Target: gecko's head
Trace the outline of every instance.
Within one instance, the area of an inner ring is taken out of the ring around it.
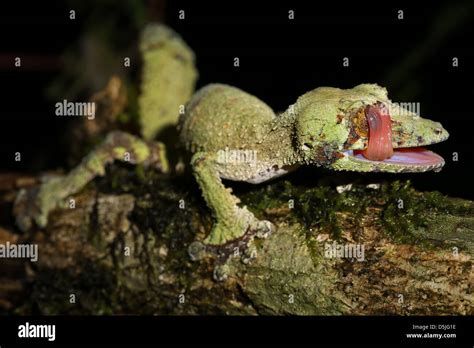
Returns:
[[[439,171],[445,165],[442,157],[423,147],[446,140],[450,136],[440,123],[419,117],[415,111],[417,104],[401,104],[393,103],[388,99],[386,89],[374,84],[364,84],[348,90],[322,87],[312,91],[302,96],[293,107],[296,117],[296,141],[300,155],[306,163],[314,163],[336,170],[398,172],[423,172],[431,170]]]

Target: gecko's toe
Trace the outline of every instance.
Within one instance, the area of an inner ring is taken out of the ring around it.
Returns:
[[[188,254],[192,261],[197,261],[201,260],[207,256],[217,257],[220,262],[225,262],[229,257],[234,256],[241,257],[243,252],[246,258],[250,260],[256,257],[255,253],[251,252],[249,245],[251,245],[254,238],[265,239],[277,228],[270,222],[265,220],[257,220],[252,214],[251,217],[245,224],[238,226],[241,230],[242,226],[245,230],[241,236],[218,244],[216,243],[209,243],[207,239],[203,241],[195,241],[188,246]],[[219,230],[219,228],[228,227],[217,223],[211,233]]]
[[[17,225],[22,232],[27,232],[36,227],[45,227],[47,224],[47,214],[43,214],[41,208],[38,204],[37,198],[40,191],[40,187],[36,186],[31,188],[21,189],[17,194],[13,207],[13,213]]]
[[[256,228],[256,232],[255,234],[257,238],[265,239],[265,238],[269,237],[270,234],[275,231],[275,227],[270,221],[264,220],[260,220],[262,221],[258,221]]]

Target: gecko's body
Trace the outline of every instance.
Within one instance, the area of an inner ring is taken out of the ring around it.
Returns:
[[[270,107],[255,97],[237,88],[214,83],[196,92],[187,104],[178,124],[181,143],[192,155],[191,166],[204,197],[215,218],[215,223],[204,243],[211,245],[222,245],[241,238],[248,233],[266,235],[272,230],[272,224],[267,221],[260,221],[246,208],[238,205],[239,201],[223,183],[222,179],[247,182],[257,184],[285,174],[302,165],[316,165],[332,170],[346,170],[362,172],[424,172],[430,170],[440,170],[444,163],[441,157],[429,151],[417,148],[445,140],[449,135],[439,123],[424,119],[389,101],[386,89],[373,84],[364,84],[348,90],[326,87],[315,89],[303,95],[282,114],[276,115]],[[170,123],[188,98],[195,82],[194,57],[179,36],[161,26],[152,26],[145,31],[141,45],[145,64],[140,109],[143,125],[142,135],[148,140]],[[23,230],[30,228],[33,221],[40,226],[46,226],[49,212],[95,177],[105,173],[105,166],[113,160],[117,160],[154,165],[161,171],[168,171],[163,146],[122,132],[113,132],[106,138],[105,142],[83,160],[81,164],[66,176],[47,180],[33,192],[21,191],[17,198],[17,222]],[[357,151],[366,151],[370,156],[384,156],[381,161],[368,159]],[[154,91],[154,86],[173,88],[164,95]],[[158,123],[152,119],[162,117]],[[169,83],[172,78],[181,80]]]
[[[282,114],[276,115],[268,105],[235,87],[218,84],[213,84],[205,87],[196,93],[187,105],[186,113],[180,120],[179,126],[181,141],[188,151],[193,153],[192,165],[206,201],[218,221],[205,241],[210,244],[222,244],[242,236],[249,230],[268,230],[271,225],[267,222],[258,221],[246,208],[237,206],[238,199],[223,184],[221,179],[260,183],[285,174],[301,165],[310,164],[335,170],[399,172],[421,172],[440,169],[445,164],[441,157],[427,150],[420,151],[418,147],[440,142],[449,136],[439,123],[424,119],[398,106],[390,101],[384,88],[371,84],[364,84],[348,90],[325,87],[318,88],[303,95]],[[391,145],[395,150],[394,155],[385,160],[373,161],[353,152],[367,148],[369,140],[369,127],[365,116],[369,106],[375,111],[383,107],[391,112]],[[405,148],[404,152],[398,152],[397,148]],[[409,148],[418,148],[411,152]],[[253,154],[248,161],[249,153]]]

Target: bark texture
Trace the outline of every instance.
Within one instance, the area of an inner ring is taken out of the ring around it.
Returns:
[[[267,239],[256,241],[254,258],[241,258],[241,249],[226,261],[212,256],[196,262],[190,260],[186,247],[197,238],[202,240],[211,228],[212,219],[191,176],[172,177],[139,167],[115,164],[110,166],[106,175],[97,179],[75,196],[75,209],[58,209],[52,213],[47,228],[21,235],[11,228],[1,230],[2,241],[39,243],[39,260],[35,264],[19,260],[2,264],[2,278],[0,290],[0,306],[4,312],[58,314],[233,314],[241,315],[276,314],[316,315],[361,314],[439,315],[452,314],[472,315],[474,311],[473,281],[474,225],[474,202],[447,197],[435,192],[421,193],[412,188],[408,182],[390,182],[367,186],[367,182],[353,182],[350,187],[325,184],[305,185],[293,177],[261,186],[235,185],[234,189],[244,204],[259,217],[271,220],[279,229]],[[326,252],[329,245],[361,245],[364,249],[364,260],[345,257],[329,258]],[[12,200],[12,183],[2,196],[2,206],[8,210]],[[224,281],[214,281],[216,272],[225,274]],[[22,181],[31,184],[31,179]]]

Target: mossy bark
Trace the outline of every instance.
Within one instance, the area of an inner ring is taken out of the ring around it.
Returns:
[[[191,175],[172,177],[138,166],[112,165],[105,176],[97,179],[76,196],[76,208],[52,212],[46,229],[34,231],[23,238],[39,244],[39,260],[32,267],[31,295],[27,301],[11,310],[18,313],[71,314],[285,314],[308,315],[369,314],[434,315],[474,313],[473,278],[474,228],[474,202],[446,197],[438,193],[421,193],[412,188],[409,183],[396,181],[368,187],[365,183],[355,183],[342,194],[331,184],[306,185],[291,177],[264,185],[235,185],[234,190],[244,204],[260,218],[271,220],[278,228],[268,239],[256,240],[256,258],[244,264],[239,257],[231,257],[226,262],[210,257],[192,263],[187,252],[188,245],[196,239],[203,239],[213,225],[210,214]],[[335,243],[339,245],[358,244],[364,247],[364,259],[326,257],[326,247]],[[228,276],[224,282],[212,280],[215,267],[225,268]],[[75,303],[70,303],[71,294],[75,294]]]

